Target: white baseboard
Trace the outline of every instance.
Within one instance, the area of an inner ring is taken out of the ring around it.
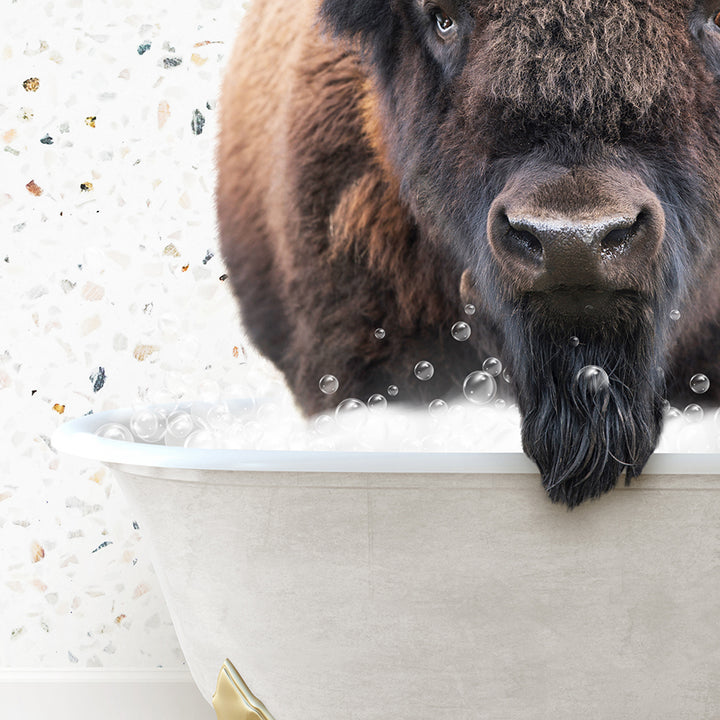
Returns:
[[[0,669],[0,717],[4,720],[109,720],[157,720],[167,718],[174,720],[216,720],[215,711],[201,696],[188,670],[144,669]]]

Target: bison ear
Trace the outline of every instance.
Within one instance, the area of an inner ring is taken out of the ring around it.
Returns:
[[[391,17],[392,13],[389,0],[322,0],[320,11],[320,16],[329,26],[335,34],[368,39],[373,39],[384,32],[391,23]]]

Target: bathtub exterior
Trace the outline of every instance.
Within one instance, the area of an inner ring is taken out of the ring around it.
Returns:
[[[202,693],[210,700],[221,664],[227,656],[277,720],[378,720],[392,716],[406,720],[501,718],[716,718],[720,713],[720,478],[656,478],[571,511],[549,504],[535,476],[329,474],[311,473],[246,473],[238,479],[226,472],[193,472],[193,478],[156,480],[135,472],[119,471],[116,476],[155,547],[157,571],[184,651]]]
[[[530,472],[342,472],[159,468],[120,461],[117,454],[109,464],[154,548],[156,569],[184,652],[201,692],[209,701],[226,656],[276,720],[439,720],[522,720],[587,718],[701,720],[720,717],[720,466],[716,455],[685,461],[702,471],[683,475],[651,474],[571,511],[548,502],[537,475]]]

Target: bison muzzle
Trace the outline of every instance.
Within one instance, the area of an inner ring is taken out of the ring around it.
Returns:
[[[318,391],[318,379],[330,372],[339,379],[343,396],[364,398],[397,384],[403,401],[418,403],[459,392],[464,378],[490,356],[501,356],[514,381],[504,389],[515,396],[522,415],[523,448],[537,464],[551,499],[574,506],[638,475],[657,444],[667,401],[680,406],[699,401],[689,388],[690,376],[702,372],[711,380],[703,404],[720,400],[720,0],[302,0],[292,3],[253,2],[245,17],[222,91],[217,198],[222,251],[247,330],[255,343],[283,372],[302,409],[313,414],[339,401]],[[470,340],[458,343],[449,333],[467,302],[476,305]],[[419,359],[431,361],[437,371],[430,382],[417,382],[412,369]]]

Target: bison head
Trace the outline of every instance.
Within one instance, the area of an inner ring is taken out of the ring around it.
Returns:
[[[551,497],[573,505],[610,489],[624,471],[628,480],[639,473],[655,447],[662,421],[667,376],[687,344],[707,342],[701,336],[710,326],[717,337],[720,292],[720,0],[324,0],[321,13],[335,33],[358,44],[373,81],[385,145],[404,200],[421,228],[423,241],[443,250],[462,271],[482,310],[499,330],[516,385],[525,452],[537,462]],[[679,310],[694,319],[680,331],[673,319]]]

